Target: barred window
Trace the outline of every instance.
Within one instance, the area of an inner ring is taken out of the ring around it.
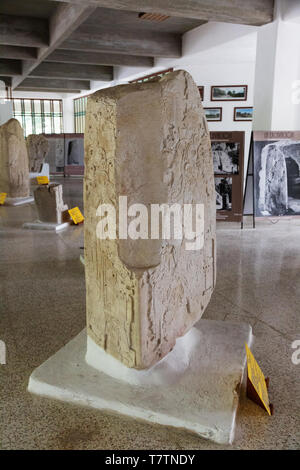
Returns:
[[[63,133],[63,117],[62,100],[31,99],[13,98],[13,110],[14,116],[20,123],[24,131],[25,138],[30,134],[51,133],[56,133],[58,134]]]
[[[75,133],[84,133],[85,125],[85,121],[87,101],[88,96],[83,96],[85,97],[80,97],[73,100],[74,104],[74,123]],[[156,77],[161,77],[166,74],[173,71],[173,67],[168,69],[145,76],[129,82],[130,83],[140,83],[148,81]]]
[[[77,98],[73,100],[74,104],[74,123],[75,133],[84,133],[85,125],[85,120],[87,101],[87,96]]]
[[[145,76],[139,78],[131,81],[128,83],[140,83],[149,81],[156,77],[161,77],[173,71],[173,68],[171,68],[158,72]]]

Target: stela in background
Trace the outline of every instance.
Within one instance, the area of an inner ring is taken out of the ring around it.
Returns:
[[[37,134],[31,134],[26,138],[26,142],[28,154],[29,162],[29,171],[31,172],[38,173],[42,171],[42,167],[49,152],[50,146],[48,140],[41,134],[35,135]]]
[[[30,190],[29,179],[29,172],[28,155],[22,127],[17,119],[11,119],[0,127],[0,192],[4,192],[7,193],[8,197],[13,199],[18,198],[28,198]]]

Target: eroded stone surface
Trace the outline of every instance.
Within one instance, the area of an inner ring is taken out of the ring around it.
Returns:
[[[43,164],[48,154],[50,146],[48,140],[41,134],[32,134],[27,137],[26,142],[28,154],[29,162],[29,172],[40,172]]]
[[[174,347],[176,338],[185,334],[202,315],[210,299],[215,283],[215,197],[212,156],[209,135],[197,87],[189,74],[183,71],[178,71],[147,83],[119,86],[99,91],[89,97],[86,118],[85,147],[85,257],[87,304],[87,323],[88,335],[100,346],[129,367],[146,368],[156,363]],[[204,204],[204,247],[197,251],[186,251],[185,240],[99,240],[95,232],[100,218],[95,215],[99,204],[109,203],[118,208],[119,196],[128,197],[128,206],[137,203],[143,203],[148,207],[154,203],[178,204],[191,203]]]
[[[41,185],[36,188],[34,192],[34,197],[38,212],[38,217],[41,222],[46,222],[60,224],[64,222],[68,219],[67,211],[68,207],[63,201],[63,189],[61,184],[56,184],[52,183],[54,184]]]
[[[24,197],[28,197],[30,188],[29,183],[29,178],[28,157],[25,140],[23,134],[23,130],[19,122],[15,119],[11,119],[0,127],[0,192],[6,192],[9,198]]]

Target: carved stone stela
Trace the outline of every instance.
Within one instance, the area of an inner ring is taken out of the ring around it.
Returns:
[[[87,334],[101,347],[128,367],[142,369],[155,364],[173,348],[177,338],[183,335],[201,318],[213,292],[216,274],[215,211],[215,193],[210,139],[198,89],[190,75],[183,71],[177,71],[147,83],[124,85],[98,91],[89,97],[86,116],[84,201],[85,205],[85,259],[87,302]],[[95,214],[99,205],[105,203],[113,204],[118,212],[119,196],[127,196],[129,206],[135,203],[142,203],[148,207],[152,204],[204,204],[204,245],[202,249],[190,251],[186,249],[185,240],[134,240],[130,239],[102,240],[97,238],[96,230],[99,217]]]
[[[39,220],[42,222],[60,224],[66,221],[69,217],[67,213],[68,206],[63,202],[63,189],[61,184],[52,183],[47,185],[41,185],[36,188],[34,192],[34,197],[38,213]]]
[[[10,198],[24,197],[28,197],[30,189],[29,179],[28,155],[22,127],[17,119],[11,119],[0,127],[0,192],[6,192]]]
[[[40,172],[43,164],[48,154],[50,146],[48,140],[44,136],[40,134],[36,135],[32,134],[27,137],[26,142],[28,152],[29,164],[29,172]]]

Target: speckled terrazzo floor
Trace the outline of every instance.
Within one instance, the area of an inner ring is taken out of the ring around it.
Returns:
[[[26,390],[28,379],[33,369],[39,365],[81,331],[85,324],[85,298],[84,269],[79,260],[83,239],[82,227],[72,227],[59,234],[46,233],[22,229],[22,223],[36,219],[34,204],[17,207],[0,207],[0,339],[5,341],[7,348],[7,365],[0,365],[0,449],[219,449],[224,448],[186,432],[140,422],[125,417],[69,405],[59,402],[30,395]],[[300,310],[300,221],[281,221],[275,225],[265,221],[257,229],[240,231],[237,225],[218,225],[218,273],[217,286],[204,318],[245,321],[252,325],[255,337],[253,351],[265,374],[270,377],[270,397],[276,413],[271,417],[249,400],[244,399],[239,407],[235,443],[225,448],[243,449],[300,449],[300,431],[299,412],[300,394],[299,375],[300,367],[291,363],[292,341],[300,337],[299,320]],[[82,181],[78,178],[62,180],[64,184],[65,201],[70,205],[82,207]]]

